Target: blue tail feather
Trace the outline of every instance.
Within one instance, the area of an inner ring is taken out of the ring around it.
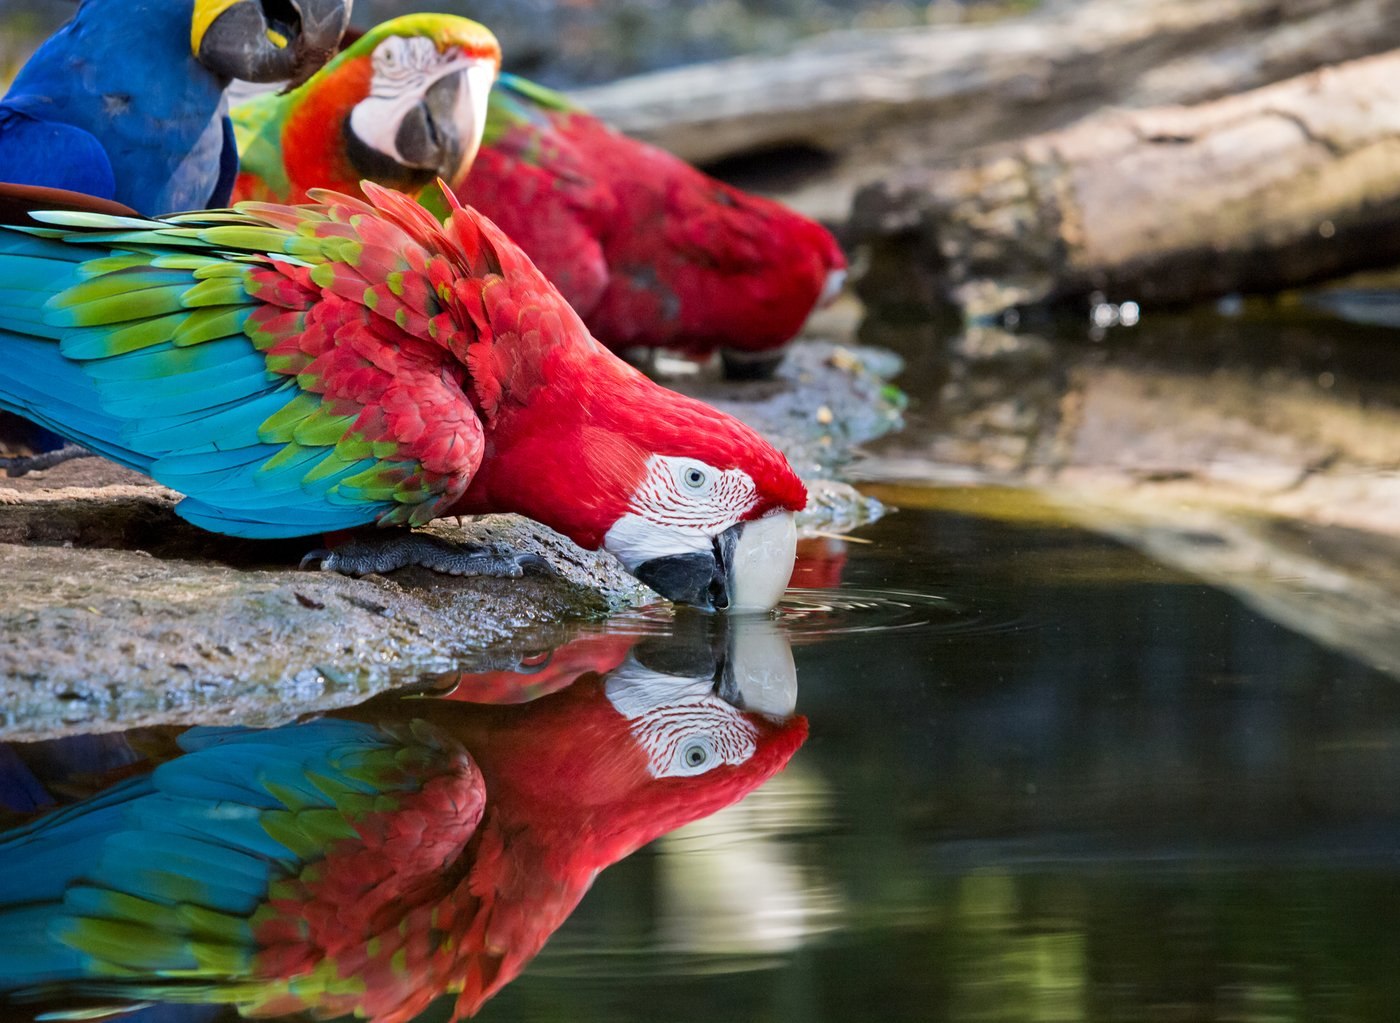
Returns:
[[[265,358],[242,332],[253,303],[169,311],[182,289],[194,285],[193,271],[164,266],[127,273],[122,258],[109,258],[97,233],[0,229],[0,405],[69,440],[152,477],[187,496],[176,510],[190,522],[213,531],[254,538],[298,536],[368,524],[395,507],[394,501],[341,489],[340,484],[375,464],[369,461],[308,481],[305,477],[333,451],[333,444],[308,445],[304,454],[293,449],[270,467],[266,463],[286,450],[282,443],[263,443],[261,428],[300,393],[296,379],[268,372]],[[123,253],[151,252],[155,261],[177,249],[205,249],[204,243],[177,228],[145,233],[119,224]],[[116,290],[124,274],[145,286],[132,296]],[[82,291],[54,298],[86,278]]]

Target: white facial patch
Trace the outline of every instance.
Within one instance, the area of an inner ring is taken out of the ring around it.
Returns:
[[[464,149],[463,167],[467,166],[478,150],[485,128],[489,92],[496,76],[496,66],[493,60],[469,56],[456,46],[442,53],[431,38],[391,36],[382,41],[372,53],[372,75],[370,95],[355,106],[350,115],[350,127],[358,139],[404,166],[412,166],[398,150],[397,137],[403,121],[433,85],[451,73],[466,71],[463,87],[459,91],[453,117],[462,139],[471,142]]]
[[[749,475],[740,469],[719,470],[696,459],[653,454],[647,461],[647,473],[632,498],[630,513],[621,517],[606,534],[603,545],[631,570],[653,558],[711,550],[712,538],[741,520],[757,499],[757,489]]]
[[[646,756],[649,774],[658,778],[699,776],[721,765],[736,765],[748,761],[756,752],[758,729],[740,710],[714,695],[712,680],[670,676],[647,668],[631,657],[607,678],[604,691],[615,708],[629,720],[629,729]]]

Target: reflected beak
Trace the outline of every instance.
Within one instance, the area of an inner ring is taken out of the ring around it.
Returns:
[[[668,599],[709,611],[766,612],[775,607],[785,591],[795,563],[796,529],[792,513],[778,513],[732,526],[715,538],[712,551],[667,556],[646,561],[636,569],[635,576]]]
[[[790,642],[785,634],[766,618],[747,616],[734,620],[729,633],[728,652],[716,691],[718,696],[738,708],[780,718],[790,717],[795,709],[797,693],[797,675]]]
[[[289,82],[288,89],[302,83],[336,53],[342,35],[349,22],[353,0],[195,0],[191,26],[191,50],[199,61],[212,72],[224,78],[237,78],[252,82]]]

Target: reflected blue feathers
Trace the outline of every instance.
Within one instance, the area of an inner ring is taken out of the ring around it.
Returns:
[[[100,794],[0,836],[0,948],[0,987],[15,989],[84,974],[85,957],[55,941],[35,942],[34,934],[61,935],[85,918],[111,918],[113,899],[129,895],[162,906],[195,906],[240,917],[249,915],[265,899],[272,880],[296,872],[302,860],[269,833],[262,820],[268,811],[336,806],[329,790],[375,792],[372,784],[344,773],[357,767],[363,752],[397,747],[397,742],[370,725],[344,721],[327,721],[265,731],[234,729],[193,729],[180,739],[186,753],[147,774],[121,782]]]

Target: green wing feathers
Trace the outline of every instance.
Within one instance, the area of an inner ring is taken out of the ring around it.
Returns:
[[[187,752],[160,767],[0,838],[8,862],[27,871],[27,888],[0,906],[0,936],[24,927],[25,945],[0,954],[0,985],[20,997],[42,997],[60,987],[67,996],[130,1001],[227,1002],[254,1016],[314,1009],[321,1016],[365,1011],[367,969],[392,970],[402,961],[403,987],[411,986],[416,963],[400,953],[414,914],[431,914],[457,883],[452,871],[478,828],[486,800],[482,777],[462,746],[419,721],[397,731],[355,722],[327,720],[267,730],[193,728],[180,741]]]
[[[463,277],[488,268],[414,203],[382,190],[375,197],[381,208],[333,194],[319,194],[320,205],[294,207],[246,202],[235,210],[178,215],[155,222],[82,213],[38,213],[45,226],[0,238],[0,270],[25,269],[31,293],[52,287],[54,265],[66,272],[39,311],[0,317],[0,356],[14,328],[26,361],[52,362],[52,373],[93,392],[90,412],[47,406],[41,393],[8,396],[0,383],[0,399],[187,494],[179,513],[215,531],[251,536],[292,536],[367,523],[420,524],[446,512],[464,493],[484,453],[484,431],[474,405],[464,352],[475,339],[476,323],[464,337],[453,298]],[[36,259],[20,247],[40,245],[51,256],[56,241],[68,262]],[[34,336],[59,342],[51,355],[33,345]]]

